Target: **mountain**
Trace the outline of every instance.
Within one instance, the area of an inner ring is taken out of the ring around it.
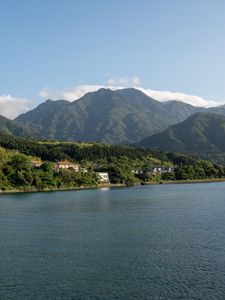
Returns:
[[[40,139],[41,137],[36,131],[30,128],[25,125],[20,124],[17,122],[13,120],[10,120],[2,116],[0,116],[0,134],[6,135],[10,135],[22,137],[32,138],[36,139]]]
[[[182,121],[194,113],[205,110],[202,108],[194,107],[185,103],[173,101],[162,103],[151,98],[140,91],[132,88],[113,91],[109,89],[101,89],[95,92],[88,93],[78,100],[71,102],[60,100],[56,101],[48,100],[32,110],[17,117],[16,121],[33,128],[41,135],[49,139],[57,139],[67,141],[99,141],[113,144],[130,143],[135,143],[148,136],[162,131],[171,125]]]
[[[203,158],[207,159],[211,159],[217,162],[224,163],[225,161],[225,116],[213,114],[214,113],[197,113],[180,123],[172,126],[167,129],[161,133],[153,135],[144,139],[138,143],[138,146],[153,148],[166,151],[170,151],[183,152],[191,154],[195,154]]]
[[[221,105],[221,106],[212,107],[207,109],[207,112],[211,112],[211,113],[223,115],[225,116],[225,105]]]

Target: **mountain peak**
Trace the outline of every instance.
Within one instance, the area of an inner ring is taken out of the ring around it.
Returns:
[[[100,141],[110,143],[134,143],[149,135],[159,132],[167,128],[171,125],[182,121],[199,110],[192,107],[188,107],[184,104],[180,104],[176,109],[173,107],[169,108],[160,102],[150,98],[139,90],[133,88],[121,89],[114,91],[110,89],[101,88],[100,90],[88,93],[81,98],[73,102],[69,102],[64,100],[58,100],[56,101],[48,100],[31,111],[19,116],[16,120],[33,128],[48,139],[58,139],[68,141],[78,140],[83,141]]]

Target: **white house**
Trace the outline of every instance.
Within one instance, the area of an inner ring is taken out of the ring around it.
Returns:
[[[98,177],[99,175],[100,182],[109,182],[109,176],[108,172],[97,172]]]
[[[162,172],[162,168],[160,167],[155,167],[153,170],[153,174],[161,174]]]

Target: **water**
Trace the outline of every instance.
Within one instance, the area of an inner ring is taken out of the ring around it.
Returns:
[[[225,299],[225,183],[211,183],[211,184],[146,186],[142,187],[61,192],[0,195],[0,299],[148,299]]]

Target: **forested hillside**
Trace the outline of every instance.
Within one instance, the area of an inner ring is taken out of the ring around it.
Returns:
[[[225,164],[225,116],[208,113],[198,113],[188,118],[188,119],[183,122],[179,124],[173,125],[163,132],[158,134],[153,135],[141,141],[138,145],[140,146],[152,148],[165,151],[174,151],[187,153],[191,155],[196,155],[202,158],[212,160],[218,163]]]
[[[148,149],[123,146],[114,146],[105,144],[91,143],[53,142],[28,140],[21,138],[17,138],[7,135],[0,135],[0,189],[3,190],[15,189],[36,190],[65,188],[97,186],[100,182],[96,172],[108,172],[111,183],[117,183],[131,185],[138,183],[153,182],[159,182],[167,180],[187,180],[213,178],[223,178],[225,173],[224,167],[213,163],[182,154],[162,152]],[[71,169],[55,172],[54,164],[57,160],[65,160],[79,164],[81,170],[77,172]],[[30,162],[35,159],[43,161],[40,167],[34,167]]]

